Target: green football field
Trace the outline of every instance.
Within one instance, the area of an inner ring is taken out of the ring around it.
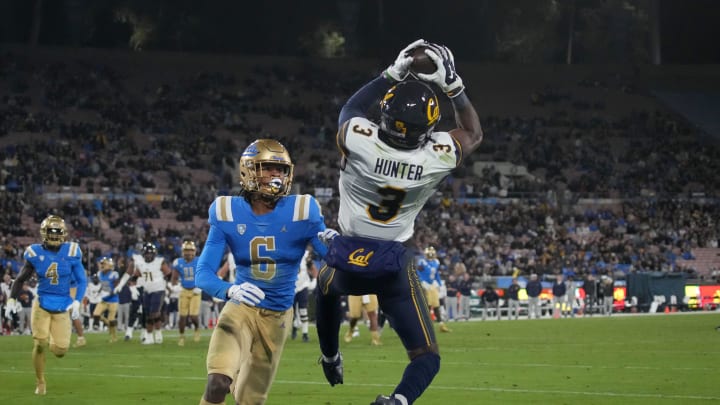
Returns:
[[[690,404],[720,402],[717,383],[720,359],[720,334],[714,327],[720,324],[720,313],[643,316],[624,316],[560,319],[450,323],[452,334],[438,334],[442,357],[441,370],[430,387],[416,404]],[[88,334],[88,347],[71,350],[64,359],[47,358],[47,397],[34,396],[34,377],[30,354],[32,341],[30,336],[0,336],[0,386],[3,404],[93,404],[197,404],[205,384],[205,355],[210,331],[206,331],[201,343],[190,342],[184,347],[177,347],[177,334],[165,331],[165,344],[146,347],[135,341],[108,344],[106,334]],[[341,343],[345,359],[345,384],[331,388],[325,381],[317,361],[319,350],[313,328],[310,343],[288,342],[268,404],[368,405],[379,393],[389,393],[399,379],[407,361],[398,339],[392,330],[385,330],[382,347],[371,347],[368,330],[361,325],[361,336],[349,344]]]

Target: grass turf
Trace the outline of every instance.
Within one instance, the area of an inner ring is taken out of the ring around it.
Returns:
[[[720,321],[718,314],[701,313],[646,316],[622,316],[585,318],[451,323],[452,334],[438,334],[442,360],[441,370],[429,388],[415,404],[479,404],[494,403],[517,404],[682,404],[720,401],[715,384],[720,352],[715,343],[720,335],[714,328]],[[206,330],[201,343],[193,343],[191,333],[185,347],[177,347],[177,333],[166,331],[164,345],[140,346],[137,340],[107,344],[107,334],[87,334],[88,346],[78,349],[71,349],[65,358],[57,359],[50,355],[47,361],[47,397],[34,396],[34,375],[30,354],[33,340],[28,336],[0,336],[0,384],[5,404],[95,405],[126,404],[197,404],[205,385],[205,356],[210,332]],[[407,360],[397,336],[389,329],[383,335],[383,347],[371,347],[368,330],[361,325],[361,336],[349,344],[340,343],[345,359],[345,384],[331,388],[325,381],[317,361],[319,350],[314,329],[310,331],[311,343],[289,340],[267,404],[367,405],[379,394],[389,394],[401,376]]]

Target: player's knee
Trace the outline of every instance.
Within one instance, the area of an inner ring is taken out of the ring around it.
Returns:
[[[232,379],[226,375],[213,373],[215,374],[209,374],[208,377],[205,397],[208,401],[218,403],[224,401],[225,397],[230,391],[230,386],[232,382]]]
[[[66,347],[62,347],[58,346],[55,344],[50,344],[49,349],[50,347],[50,350],[55,356],[59,358],[64,357],[64,356],[67,352],[68,348]]]
[[[412,362],[420,364],[425,371],[429,375],[435,375],[439,372],[440,368],[440,358],[439,354],[431,352],[427,352],[420,356],[413,359]]]
[[[48,346],[48,340],[46,339],[34,339],[33,342],[33,347],[36,353],[43,353]]]

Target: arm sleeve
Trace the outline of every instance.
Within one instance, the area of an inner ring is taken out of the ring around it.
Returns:
[[[311,243],[315,252],[321,257],[324,257],[327,252],[327,246],[319,240],[317,234],[325,230],[324,218],[319,204],[315,198],[311,197],[314,204],[310,204],[310,229],[309,233]]]
[[[195,280],[196,286],[213,296],[223,300],[227,300],[227,290],[233,285],[221,279],[217,276],[216,272],[220,265],[224,252],[226,243],[224,234],[217,226],[211,225],[206,242],[198,261],[196,277]]]
[[[78,300],[78,297],[84,297],[87,286],[87,281],[86,272],[84,267],[80,258],[74,262],[72,268],[73,277],[74,277],[77,284],[76,300]]]
[[[366,117],[366,113],[369,107],[383,96],[392,83],[381,75],[366,84],[350,97],[341,110],[338,122],[338,128],[348,120],[354,117]]]

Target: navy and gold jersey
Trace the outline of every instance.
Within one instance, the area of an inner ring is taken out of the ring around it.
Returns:
[[[183,288],[187,289],[191,289],[195,288],[195,281],[196,271],[198,263],[199,257],[192,258],[194,259],[189,262],[181,257],[176,259],[173,263],[173,269],[177,271],[180,276],[180,281]]]
[[[346,121],[337,133],[337,145],[343,157],[339,181],[340,203],[338,217],[338,224],[343,235],[404,242],[413,236],[415,219],[429,198],[435,194],[437,186],[461,162],[462,152],[456,140],[448,132],[433,132],[431,141],[417,149],[403,150],[391,147],[380,139],[378,126],[366,118],[356,117]]]
[[[83,297],[87,284],[87,279],[82,261],[82,253],[77,243],[73,242],[64,242],[57,251],[48,250],[41,244],[34,244],[26,248],[24,255],[25,260],[34,268],[38,278],[38,294],[40,307],[50,312],[61,312],[66,310],[73,300],[70,296],[71,278],[77,283],[77,297]]]
[[[251,282],[263,290],[266,298],[257,307],[280,311],[287,310],[292,306],[297,275],[307,244],[311,242],[316,252],[323,256],[328,249],[317,237],[317,233],[325,229],[324,219],[318,202],[311,195],[291,195],[280,199],[272,212],[262,215],[255,215],[250,204],[242,197],[223,196],[216,199],[209,208],[209,223],[211,227],[204,247],[199,259],[196,277],[196,285],[217,298],[227,299],[226,293],[231,284],[219,279],[216,275],[227,244],[232,252],[236,266],[235,283]]]

